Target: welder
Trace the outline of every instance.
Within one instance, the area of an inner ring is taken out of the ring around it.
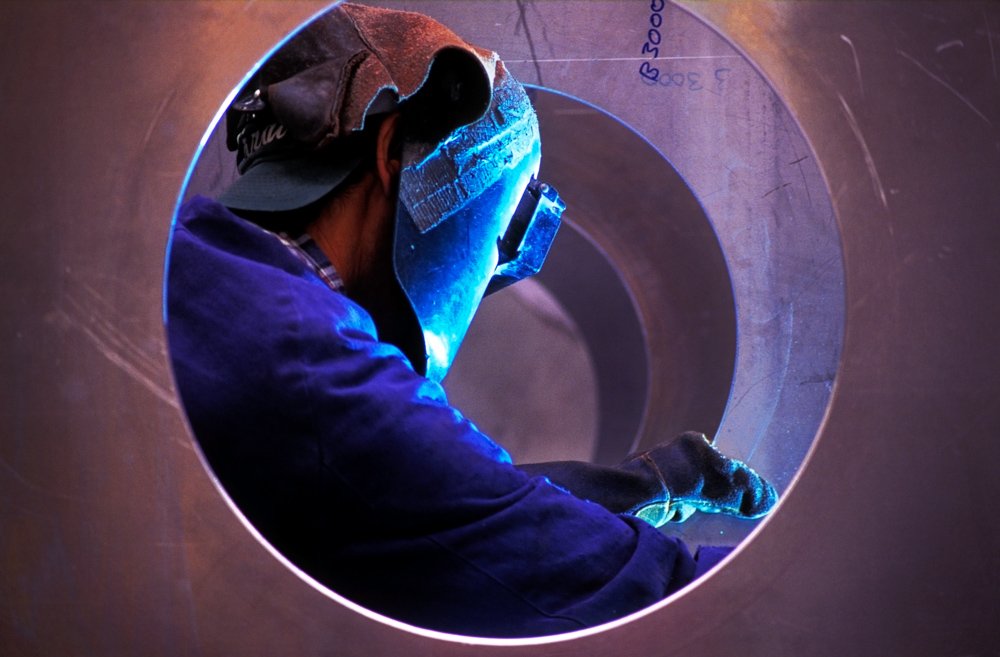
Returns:
[[[702,434],[688,433],[613,467],[569,462],[515,466],[505,451],[449,405],[441,385],[482,297],[538,271],[551,245],[565,205],[554,189],[538,179],[541,149],[537,119],[527,94],[494,53],[472,46],[436,21],[418,14],[343,4],[301,29],[258,70],[227,111],[227,137],[241,175],[216,200],[197,196],[182,207],[173,233],[168,280],[168,330],[177,385],[201,450],[228,494],[262,536],[309,576],[370,610],[422,627],[476,636],[523,636],[559,633],[597,625],[653,604],[690,582],[719,556],[692,557],[685,544],[656,528],[699,511],[759,519],[778,499],[773,487],[742,462],[722,456]]]

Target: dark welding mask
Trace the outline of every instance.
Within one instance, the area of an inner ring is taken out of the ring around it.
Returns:
[[[420,325],[425,352],[424,375],[440,381],[448,371],[483,296],[539,271],[554,239],[564,206],[554,189],[536,179],[541,158],[537,118],[523,87],[498,66],[491,106],[482,118],[455,131],[439,143],[404,142],[394,245],[394,270]]]

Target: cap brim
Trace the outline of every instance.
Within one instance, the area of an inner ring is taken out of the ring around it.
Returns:
[[[256,163],[228,187],[217,199],[224,206],[237,210],[275,212],[295,210],[306,206],[320,199],[339,185],[352,173],[361,161],[361,155],[338,157],[325,154],[321,157],[305,157],[263,160]]]

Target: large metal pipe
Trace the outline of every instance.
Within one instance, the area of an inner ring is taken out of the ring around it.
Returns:
[[[0,418],[0,644],[5,654],[331,654],[346,655],[615,654],[989,654],[999,648],[1000,524],[987,505],[1000,491],[994,470],[998,350],[996,303],[1000,154],[1000,6],[987,3],[691,3],[686,7],[645,2],[427,2],[402,3],[437,16],[472,40],[499,49],[519,77],[597,105],[621,119],[662,153],[690,189],[717,237],[735,303],[735,360],[718,439],[770,473],[786,492],[782,504],[720,569],[673,599],[621,624],[531,645],[434,636],[375,618],[310,585],[241,523],[200,459],[173,390],[162,326],[162,271],[171,213],[199,139],[229,92],[267,49],[322,6],[318,3],[7,3],[0,6],[4,226],[0,291],[3,380],[8,384]],[[634,298],[651,374],[638,440],[644,444],[669,422],[677,389],[656,336],[670,335],[659,289],[642,284],[658,272],[657,254],[636,250],[637,239],[602,230],[599,216],[582,228],[599,245]],[[747,532],[704,522],[686,530],[694,542],[721,530],[733,541]],[[661,51],[654,62],[642,52],[658,19]],[[628,229],[642,235],[661,225],[639,220]]]

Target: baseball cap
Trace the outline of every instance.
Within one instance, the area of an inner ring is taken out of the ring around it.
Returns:
[[[316,18],[293,35],[256,73],[227,112],[227,147],[236,153],[240,177],[218,197],[222,204],[234,209],[271,212],[293,210],[311,204],[340,185],[362,163],[361,150],[351,144],[373,118],[407,104],[420,119],[417,124],[430,141],[480,118],[489,107],[498,59],[495,53],[472,46],[436,20],[421,14],[344,3]]]

